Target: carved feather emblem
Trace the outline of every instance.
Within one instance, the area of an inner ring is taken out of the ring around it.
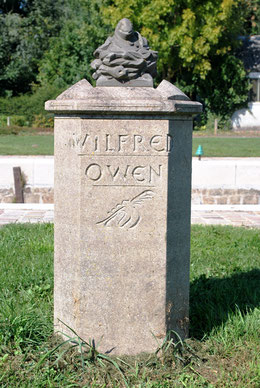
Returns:
[[[123,201],[108,212],[108,216],[104,219],[96,223],[98,224],[102,224],[105,226],[110,226],[125,227],[129,229],[133,228],[140,222],[141,218],[138,207],[142,206],[146,201],[152,199],[154,196],[154,192],[150,190],[146,190],[141,193],[130,200],[125,200]]]

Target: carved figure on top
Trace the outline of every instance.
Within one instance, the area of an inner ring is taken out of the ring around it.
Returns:
[[[97,80],[96,85],[99,86],[130,86],[153,87],[153,77],[155,77],[157,73],[156,68],[157,52],[150,50],[148,43],[146,38],[142,37],[140,33],[133,30],[133,26],[129,19],[125,18],[118,23],[113,36],[108,38],[105,43],[98,48],[94,53],[95,59],[91,64],[91,66],[95,71],[92,77]]]

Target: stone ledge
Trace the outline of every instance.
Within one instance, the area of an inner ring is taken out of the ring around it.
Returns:
[[[197,114],[202,112],[202,104],[190,101],[188,97],[176,87],[164,79],[156,89],[148,87],[94,87],[87,81],[83,79],[64,92],[54,100],[47,101],[45,104],[45,110],[58,113],[89,113],[98,112],[103,114],[124,112],[141,113],[149,113],[150,115],[167,114]]]
[[[54,203],[54,189],[52,188],[36,187],[38,188],[26,187],[24,190],[24,202],[27,203],[47,204],[51,204]],[[8,188],[10,189],[0,189],[0,203],[8,203],[10,204],[15,203],[15,194],[13,188]]]

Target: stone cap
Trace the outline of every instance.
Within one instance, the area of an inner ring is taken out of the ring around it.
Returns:
[[[57,113],[100,113],[104,114],[121,113],[129,113],[170,114],[189,114],[187,115],[197,114],[202,112],[202,104],[192,101],[179,89],[164,79],[156,89],[147,87],[93,87],[87,80],[83,79],[62,93],[54,100],[50,100],[45,103],[45,110]]]

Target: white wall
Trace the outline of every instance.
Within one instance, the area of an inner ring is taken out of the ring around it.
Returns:
[[[193,158],[192,169],[193,169],[192,178],[192,184],[193,188],[213,188],[240,189],[238,188],[260,190],[260,158],[202,158],[201,162],[197,158]],[[0,189],[9,188],[13,188],[13,167],[20,166],[22,171],[25,175],[26,179],[26,185],[30,187],[53,187],[54,181],[54,160],[52,156],[20,156],[16,156],[12,157],[8,156],[0,156]]]
[[[235,189],[251,189],[260,190],[260,158],[205,158],[200,161],[197,159],[193,158],[192,169],[193,167],[192,176],[192,188],[212,188]]]
[[[26,185],[33,187],[53,187],[54,183],[54,160],[53,156],[45,156],[37,157],[27,156],[29,157],[24,156],[18,157],[20,156],[0,156],[0,189],[7,188],[12,188],[14,184],[13,171],[13,167],[20,167],[25,176],[26,180]]]
[[[260,102],[251,102],[248,104],[248,108],[244,108],[237,111],[231,116],[232,128],[235,130],[259,130],[260,128]]]

